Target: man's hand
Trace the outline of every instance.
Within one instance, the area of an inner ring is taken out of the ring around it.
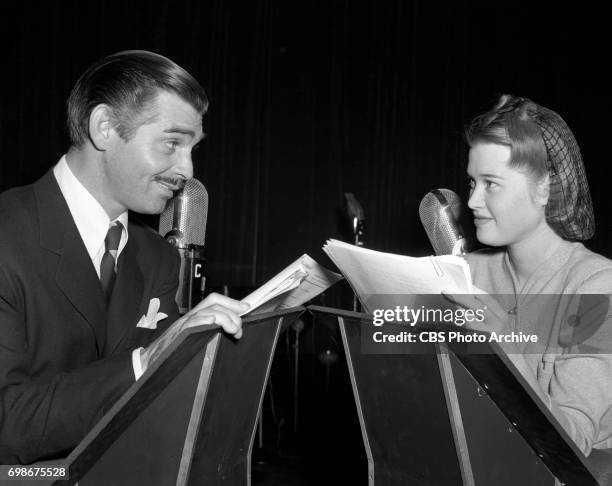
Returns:
[[[249,309],[249,305],[222,295],[215,293],[209,295],[182,318],[177,321],[178,322],[182,319],[188,318],[183,328],[199,325],[198,320],[202,315],[211,316],[215,319],[212,323],[222,326],[224,331],[238,339],[242,336],[241,319],[238,315]],[[188,324],[192,317],[196,322]]]
[[[238,315],[248,309],[249,305],[216,293],[212,293],[186,314],[177,320],[158,338],[145,349],[141,349],[140,356],[142,371],[144,372],[148,367],[174,339],[183,329],[208,324],[215,324],[221,326],[226,333],[233,335],[238,340],[242,335],[241,319]]]

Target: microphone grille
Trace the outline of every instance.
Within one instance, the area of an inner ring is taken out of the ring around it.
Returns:
[[[208,194],[206,189],[203,184],[193,177],[187,181],[184,188],[175,195],[168,203],[160,217],[159,228],[159,232],[164,238],[173,230],[178,231],[177,240],[183,245],[192,245],[204,246],[208,207]]]
[[[436,254],[439,255],[451,254],[458,240],[462,239],[464,235],[460,234],[460,228],[457,223],[460,219],[462,209],[460,197],[453,191],[446,189],[435,189],[426,194],[422,200],[419,207],[419,213],[422,224],[433,247]]]

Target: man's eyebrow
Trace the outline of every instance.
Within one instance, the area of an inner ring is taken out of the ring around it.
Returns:
[[[176,133],[185,135],[189,136],[193,139],[196,135],[196,132],[190,129],[179,127],[171,127],[165,130],[162,132],[167,133]]]

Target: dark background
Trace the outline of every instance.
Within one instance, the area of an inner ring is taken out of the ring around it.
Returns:
[[[203,125],[208,138],[194,156],[196,177],[206,185],[211,200],[206,235],[207,276],[210,287],[227,285],[238,293],[261,283],[305,252],[327,266],[333,266],[319,248],[328,237],[350,240],[344,206],[344,192],[353,192],[364,207],[367,221],[366,247],[418,256],[432,252],[418,218],[418,205],[425,192],[438,186],[453,189],[465,198],[467,186],[465,172],[467,150],[462,140],[462,126],[504,92],[525,96],[560,113],[575,133],[584,156],[599,229],[589,248],[612,257],[612,228],[609,189],[610,49],[608,15],[575,2],[570,8],[555,4],[539,6],[418,1],[285,0],[160,2],[127,0],[122,2],[49,1],[44,7],[26,1],[0,7],[0,39],[3,50],[0,107],[0,190],[34,181],[57,162],[68,146],[64,118],[65,100],[77,77],[95,60],[121,49],[147,49],[166,55],[190,71],[206,89],[211,103]],[[330,380],[318,355],[327,350],[342,355],[335,329],[307,324],[303,345],[301,421],[304,436],[297,440],[288,433],[292,423],[293,331],[282,337],[273,374],[277,389],[273,421],[276,429],[266,434],[266,442],[277,451],[298,444],[320,454],[363,455],[346,376],[338,365],[331,365]],[[325,303],[348,307],[347,289],[340,286],[326,297]],[[339,443],[338,435],[351,440]]]
[[[161,2],[127,1],[121,2],[51,2],[39,8],[28,2],[0,7],[3,54],[0,107],[0,189],[32,182],[52,166],[67,149],[64,121],[65,101],[72,85],[88,65],[107,54],[124,49],[149,49],[166,55],[193,73],[206,89],[212,103],[203,123],[208,138],[195,156],[195,174],[209,190],[210,208],[207,229],[208,280],[212,285],[256,286],[305,252],[324,263],[328,262],[320,248],[328,237],[349,238],[343,227],[344,192],[353,192],[364,208],[367,220],[366,246],[419,256],[431,251],[418,217],[418,203],[430,188],[446,187],[466,196],[466,148],[462,140],[462,126],[503,92],[526,96],[561,113],[572,129],[582,149],[594,200],[599,232],[588,246],[611,257],[612,225],[606,216],[611,207],[607,191],[610,94],[609,71],[610,46],[604,14],[593,9],[516,7],[419,1],[225,1]]]

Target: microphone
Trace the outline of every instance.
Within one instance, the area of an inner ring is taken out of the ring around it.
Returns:
[[[347,211],[352,224],[353,232],[355,239],[355,246],[363,246],[363,242],[360,238],[365,233],[365,219],[363,207],[361,205],[356,199],[352,193],[345,193],[345,196],[347,204]]]
[[[467,233],[465,228],[470,228],[466,222],[466,211],[458,195],[453,191],[446,189],[435,189],[426,194],[419,205],[419,213],[422,224],[437,255],[453,254],[454,255],[463,254],[473,250],[475,245],[473,232]]]
[[[176,247],[181,258],[181,263],[179,277],[179,285],[176,297],[176,302],[182,315],[192,309],[192,305],[202,299],[205,287],[205,278],[203,274],[205,259],[203,255],[208,207],[208,193],[203,184],[193,177],[192,179],[188,180],[183,188],[175,193],[174,197],[168,201],[167,205],[160,217],[159,226],[159,233],[171,244]]]

